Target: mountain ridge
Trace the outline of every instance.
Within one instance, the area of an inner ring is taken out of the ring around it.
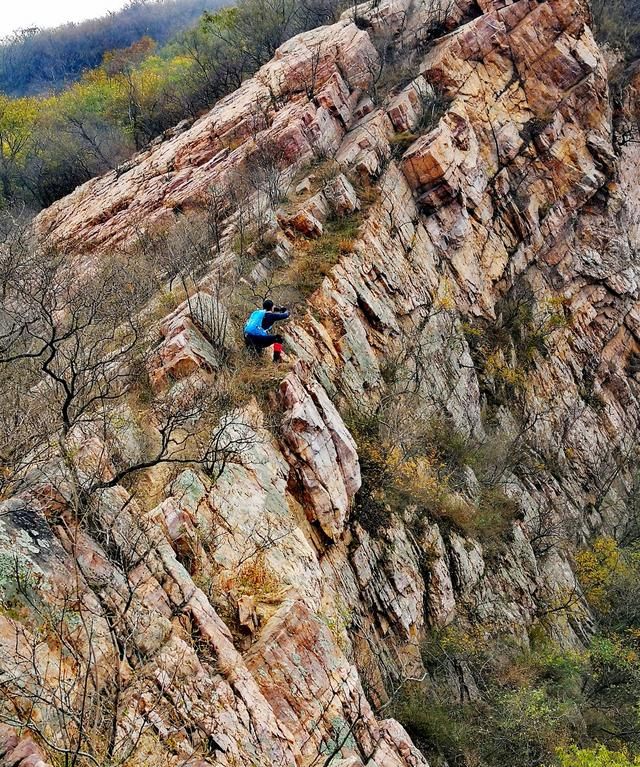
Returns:
[[[122,763],[138,758],[136,732],[159,734],[148,747],[167,764],[423,767],[428,763],[400,723],[388,715],[406,688],[435,679],[417,705],[427,707],[440,688],[454,717],[454,701],[481,703],[483,692],[465,636],[478,646],[504,637],[526,651],[539,633],[576,655],[588,644],[596,614],[576,553],[595,536],[612,537],[627,519],[634,476],[629,460],[640,418],[634,357],[640,353],[636,146],[615,147],[605,60],[588,26],[588,8],[576,0],[481,0],[451,4],[444,20],[437,5],[367,4],[346,12],[339,23],[301,34],[279,47],[276,57],[200,120],[137,155],[126,167],[89,182],[39,215],[35,224],[42,239],[73,256],[79,278],[92,278],[112,250],[151,260],[175,257],[174,230],[208,231],[206,258],[170,313],[160,302],[144,361],[150,397],[197,397],[189,388],[249,385],[250,399],[227,413],[228,433],[244,447],[213,476],[195,465],[171,475],[156,465],[136,484],[110,483],[125,458],[133,463],[157,417],[124,410],[115,428],[125,432],[115,451],[104,435],[75,434],[70,462],[104,483],[90,524],[75,520],[55,470],[1,507],[2,546],[36,565],[29,515],[50,530],[55,567],[41,564],[48,599],[60,600],[63,576],[80,568],[81,595],[94,620],[101,668],[115,661],[108,625],[125,641],[123,705],[116,709]],[[236,357],[242,313],[268,294],[296,308],[286,331],[289,360],[282,369]],[[18,679],[31,679],[13,649],[22,621],[0,613],[0,651]],[[153,543],[133,569],[124,568],[120,552],[142,527]],[[443,647],[442,673],[437,676],[424,647],[443,633]],[[381,88],[384,58],[399,63],[387,92]],[[171,280],[178,278],[196,241],[186,239]],[[70,675],[84,667],[80,651],[68,661]],[[42,737],[39,717],[24,724]],[[47,648],[49,663],[62,666],[52,646]],[[450,756],[427,748],[431,761]],[[526,762],[541,765],[551,751]]]

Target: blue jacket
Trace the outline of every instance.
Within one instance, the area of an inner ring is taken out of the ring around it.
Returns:
[[[262,309],[259,309],[252,312],[244,327],[244,335],[263,336],[268,335],[268,331],[276,321],[284,320],[289,318],[290,314],[288,310],[281,312],[273,312]]]

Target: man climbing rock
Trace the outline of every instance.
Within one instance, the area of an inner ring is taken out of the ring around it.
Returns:
[[[249,317],[244,327],[244,336],[247,347],[257,353],[273,344],[273,358],[275,362],[279,362],[281,358],[283,339],[282,335],[270,333],[270,331],[275,322],[288,319],[290,315],[289,311],[284,307],[274,307],[274,302],[267,298],[263,302],[263,308],[253,311]]]

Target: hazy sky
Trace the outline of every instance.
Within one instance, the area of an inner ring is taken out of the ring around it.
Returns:
[[[79,21],[89,18],[99,17],[110,11],[116,10],[125,5],[126,0],[1,0],[2,9],[0,13],[0,37],[4,37],[17,29],[37,26],[42,28],[55,26],[70,21]]]

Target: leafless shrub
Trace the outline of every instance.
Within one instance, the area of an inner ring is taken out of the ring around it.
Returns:
[[[216,284],[216,289],[213,294],[200,292],[193,298],[187,299],[192,319],[215,349],[221,352],[226,352],[229,346],[231,332],[230,319],[222,300],[219,280]]]
[[[285,150],[272,141],[259,144],[248,160],[246,168],[246,178],[255,191],[265,194],[271,206],[275,207],[286,198],[285,178],[286,156]]]
[[[450,101],[446,96],[442,88],[427,84],[419,89],[419,100],[420,98],[418,113],[419,117],[415,130],[420,134],[426,133],[432,129],[446,112],[449,106]]]

